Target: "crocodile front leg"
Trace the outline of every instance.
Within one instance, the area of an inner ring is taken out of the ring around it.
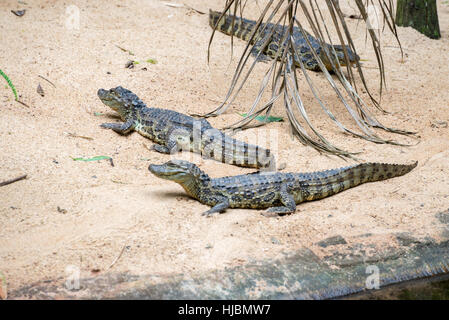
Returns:
[[[220,198],[218,203],[209,210],[201,214],[204,216],[206,216],[208,217],[217,212],[222,212],[230,206],[229,201],[227,198],[223,197],[221,198]]]
[[[134,122],[133,120],[129,120],[123,123],[104,123],[100,125],[103,128],[107,129],[111,129],[116,132],[123,135],[130,133],[134,128]]]
[[[288,191],[288,189],[286,185],[281,186],[280,195],[280,199],[281,203],[285,206],[272,207],[267,210],[268,213],[275,213],[279,215],[283,215],[291,213],[294,213],[296,210],[296,203],[294,198]]]
[[[172,127],[168,132],[165,137],[165,144],[154,144],[153,149],[158,152],[166,154],[172,154],[177,152],[181,150],[191,150],[189,145],[190,141],[190,133],[187,129],[180,127]]]

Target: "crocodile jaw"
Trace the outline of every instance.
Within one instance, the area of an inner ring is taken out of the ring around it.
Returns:
[[[194,198],[199,199],[199,194],[201,190],[201,183],[198,178],[194,177],[194,176],[191,172],[177,168],[173,168],[166,164],[159,165],[151,164],[148,169],[152,173],[156,176],[162,179],[169,180],[173,181],[181,185],[184,189],[190,196]]]
[[[160,165],[150,164],[148,170],[149,168],[149,171],[158,177],[163,178],[161,179],[173,180],[169,178],[173,176],[178,172],[170,170],[165,164]]]

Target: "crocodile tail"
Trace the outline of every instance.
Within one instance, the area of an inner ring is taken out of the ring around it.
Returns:
[[[235,17],[231,15],[225,15],[220,19],[222,12],[215,11],[209,10],[209,24],[212,28],[216,28],[221,32],[228,35],[233,35],[241,39],[245,40],[249,40],[251,33],[257,22],[243,18]]]
[[[417,166],[418,162],[408,165],[377,163],[365,163],[338,169],[324,171],[302,175],[301,181],[304,186],[303,190],[306,190],[306,194],[304,194],[304,200],[312,200],[321,199],[364,183],[384,180],[404,175],[412,170]]]
[[[265,149],[230,137],[215,128],[207,131],[203,137],[203,147],[202,154],[208,158],[212,158],[218,161],[243,167],[256,168],[267,168],[271,170],[275,170],[275,163],[274,158],[269,149]]]
[[[269,149],[262,148],[256,145],[249,144],[232,138],[228,138],[232,141],[233,148],[232,159],[232,164],[244,167],[257,168],[265,168],[272,171],[276,170],[274,157]]]

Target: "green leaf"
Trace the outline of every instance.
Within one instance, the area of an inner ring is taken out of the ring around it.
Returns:
[[[275,122],[282,122],[285,120],[281,117],[269,116],[267,120],[266,116],[256,116],[255,119],[261,122],[268,122],[266,123]],[[240,114],[241,116],[246,117],[247,115],[247,113],[242,113],[244,114]]]
[[[108,160],[112,158],[108,156],[94,156],[96,157],[88,158],[73,158],[73,157],[71,158],[75,161],[93,161],[104,160]]]
[[[18,96],[15,88],[13,84],[7,75],[0,69],[0,74],[6,81],[13,92],[16,101],[18,100]]]
[[[95,117],[96,116],[100,116],[104,114],[100,112],[99,112],[94,112]]]
[[[153,64],[157,64],[157,60],[153,59],[149,58],[151,59],[147,59],[146,62],[149,63]]]

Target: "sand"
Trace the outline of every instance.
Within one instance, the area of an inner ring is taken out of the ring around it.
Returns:
[[[27,173],[27,179],[0,188],[0,269],[10,290],[38,281],[66,277],[71,266],[79,267],[81,278],[109,272],[129,272],[134,274],[191,275],[282,255],[306,246],[319,255],[316,243],[337,234],[349,238],[368,233],[387,243],[394,232],[410,232],[417,238],[431,237],[437,240],[441,231],[437,226],[435,214],[449,208],[449,63],[449,4],[438,0],[442,39],[429,39],[410,28],[398,28],[405,55],[403,61],[393,35],[386,31],[381,34],[388,88],[382,95],[382,105],[390,114],[372,111],[386,125],[417,131],[420,137],[419,143],[409,147],[376,144],[348,136],[328,124],[309,90],[304,89],[304,99],[316,126],[322,130],[328,129],[325,137],[344,149],[363,152],[360,157],[364,161],[408,163],[418,160],[420,165],[407,176],[361,186],[323,200],[299,205],[295,214],[273,218],[264,217],[261,210],[234,209],[208,219],[200,215],[207,207],[186,196],[179,185],[157,179],[147,171],[148,164],[168,161],[171,157],[147,150],[153,143],[136,133],[125,137],[99,127],[101,123],[114,121],[112,112],[96,96],[97,89],[121,85],[133,91],[149,105],[189,113],[207,112],[216,108],[226,93],[238,56],[246,46],[243,41],[235,40],[233,63],[229,64],[229,37],[217,33],[212,48],[211,64],[207,66],[207,45],[211,32],[205,15],[164,5],[161,1],[72,1],[79,10],[79,28],[74,30],[73,8],[60,1],[28,1],[24,4],[9,0],[0,3],[0,43],[1,69],[10,77],[28,108],[15,102],[10,89],[2,85],[0,89],[0,182]],[[288,122],[270,124],[259,131],[250,130],[238,133],[236,137],[244,139],[257,132],[262,138],[274,133],[278,138],[277,159],[288,164],[285,171],[302,172],[340,167],[349,163],[336,157],[323,156],[291,137]],[[259,63],[250,82],[226,114],[209,121],[219,128],[241,119],[238,113],[249,109],[268,64]],[[354,18],[347,21],[364,64],[369,86],[375,91],[379,80],[374,53],[365,40],[364,28]],[[253,171],[211,161],[187,154],[189,158],[214,177]],[[345,124],[352,126],[348,116],[320,74],[313,74],[332,109]],[[187,4],[201,11],[222,9],[222,1],[186,0]],[[114,167],[106,160],[90,162],[74,161],[71,157],[91,157],[99,155],[113,156]],[[416,143],[411,139],[378,131],[380,135],[408,143]],[[272,114],[287,118],[281,104],[277,104]],[[124,67],[129,59],[141,62],[131,70]],[[27,8],[26,14],[19,18],[9,11]],[[36,91],[39,82],[46,94],[42,98]],[[255,5],[248,13],[251,18],[259,12]],[[356,12],[349,6],[342,4],[347,14]],[[121,50],[117,46],[130,50],[134,56]],[[148,63],[146,59],[156,59],[156,64]],[[54,87],[38,75],[54,82]]]

